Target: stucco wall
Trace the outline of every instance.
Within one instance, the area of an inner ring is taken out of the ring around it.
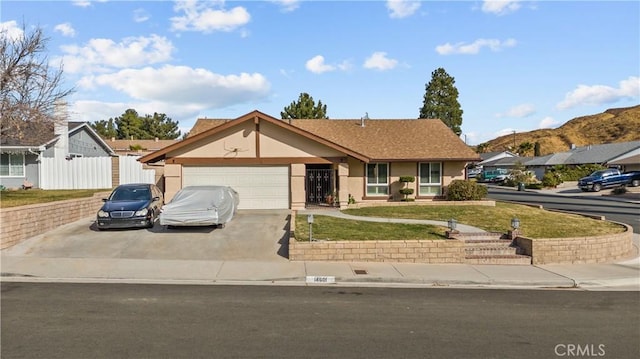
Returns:
[[[7,208],[0,208],[0,221],[1,225],[0,230],[1,239],[0,248],[3,249],[14,245],[28,238],[44,233],[62,225],[95,215],[102,205],[102,198],[106,198],[109,192],[95,194],[90,198],[75,199],[39,204]]]

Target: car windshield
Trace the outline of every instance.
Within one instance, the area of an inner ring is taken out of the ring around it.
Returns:
[[[143,200],[147,200],[151,199],[151,195],[149,189],[145,187],[124,187],[118,188],[112,194],[110,199],[113,201],[122,201]]]

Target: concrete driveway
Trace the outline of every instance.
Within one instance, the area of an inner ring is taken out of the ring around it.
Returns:
[[[134,229],[98,231],[93,218],[80,220],[27,240],[3,251],[3,255],[14,256],[29,256],[49,258],[104,258],[182,260],[258,261],[286,261],[288,256],[289,218],[290,210],[240,210],[228,224],[222,229],[210,227],[187,227],[167,229],[157,223],[152,229]]]

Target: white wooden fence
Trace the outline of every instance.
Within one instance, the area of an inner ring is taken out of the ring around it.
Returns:
[[[138,156],[119,156],[119,180],[120,184],[133,183],[155,183],[155,170],[151,169],[143,169],[143,165],[137,161]]]
[[[109,157],[78,157],[68,160],[61,158],[45,158],[41,158],[40,169],[40,180],[39,187],[43,189],[90,189],[113,188],[112,177],[112,159]],[[143,169],[142,164],[137,161],[137,157],[131,156],[120,156],[119,160],[120,184],[133,183],[155,183],[155,171]]]

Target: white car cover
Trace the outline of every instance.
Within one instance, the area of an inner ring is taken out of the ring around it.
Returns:
[[[224,186],[187,186],[182,189],[173,197],[171,201],[163,206],[159,217],[160,225],[183,226],[193,226],[222,225],[230,221],[236,212],[239,201],[239,196],[237,192],[230,187]]]

